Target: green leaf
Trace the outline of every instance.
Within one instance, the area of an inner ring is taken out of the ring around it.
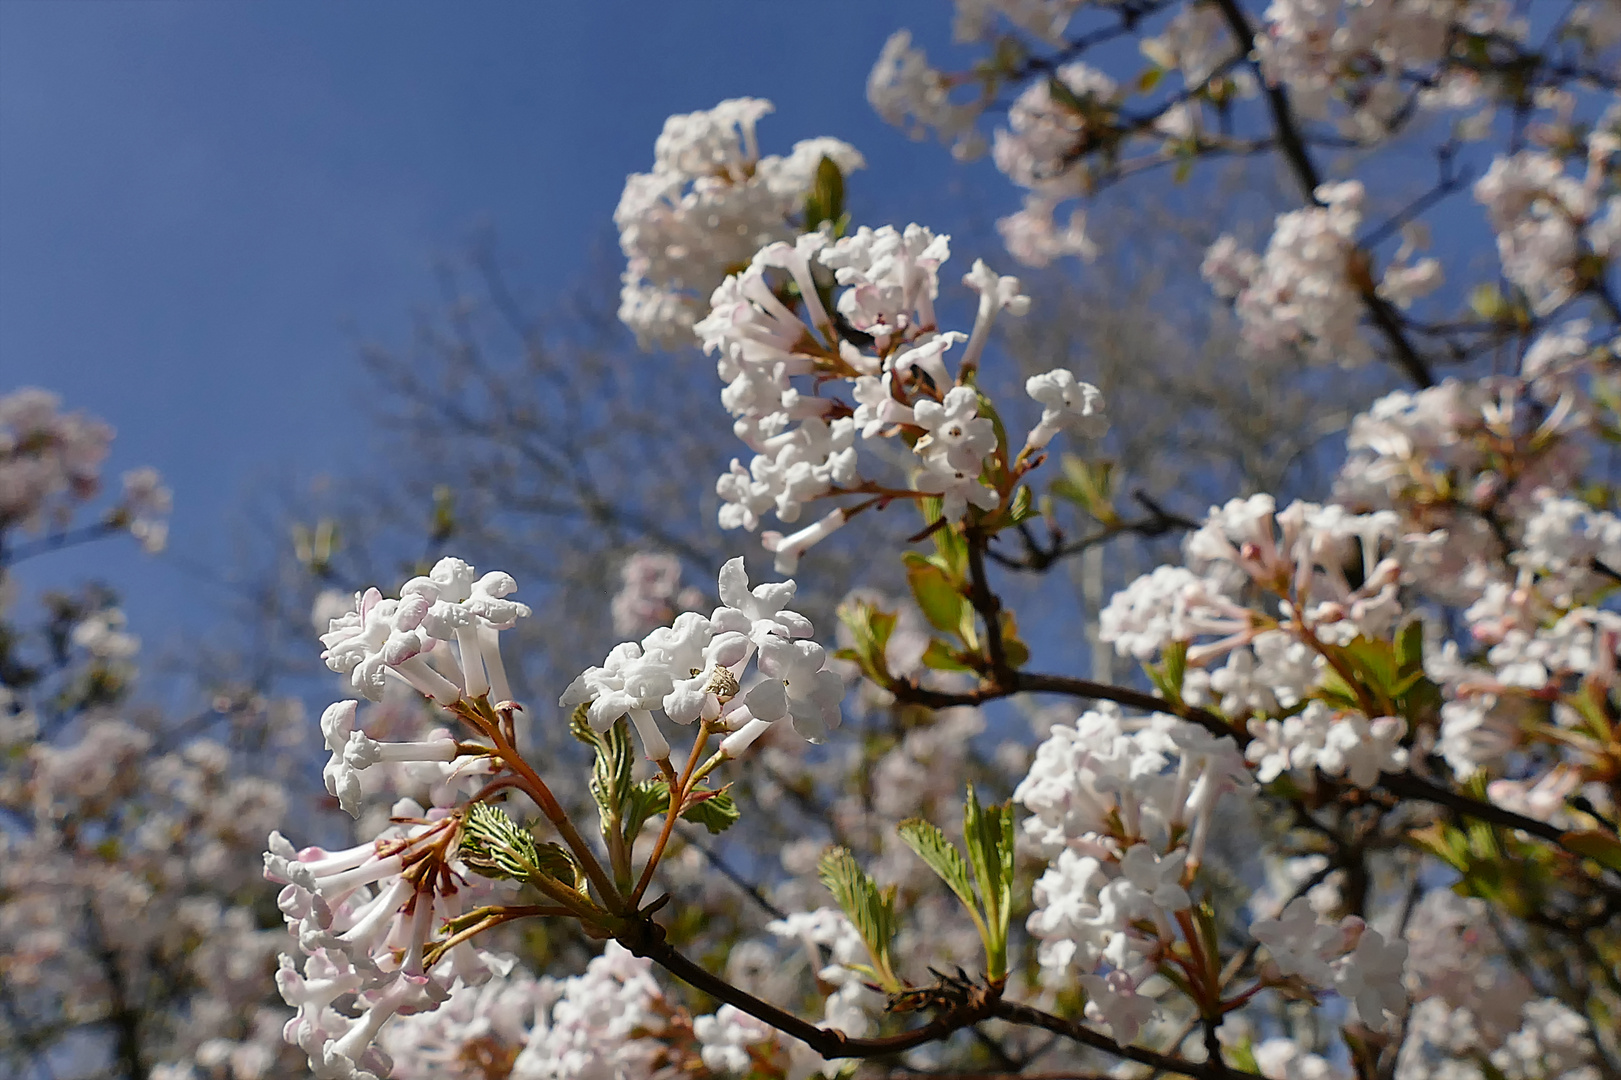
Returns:
[[[1415,618],[1399,631],[1395,644],[1396,657],[1400,672],[1405,675],[1415,671],[1423,671],[1423,623]]]
[[[669,791],[667,782],[660,777],[639,782],[630,789],[623,808],[623,836],[627,847],[633,844],[648,820],[656,814],[665,813],[669,804]]]
[[[882,685],[888,685],[891,679],[887,666],[887,645],[897,621],[897,614],[882,611],[869,601],[847,601],[838,607],[838,616],[851,633],[854,645],[851,649],[839,651],[843,658],[855,660],[867,676]]]
[[[464,820],[460,842],[459,854],[467,866],[484,877],[532,882],[541,877],[555,878],[573,887],[580,887],[583,874],[568,851],[555,843],[537,844],[533,836],[515,822],[500,807],[481,802],[470,807]]]
[[[631,789],[635,759],[632,751],[625,719],[620,717],[606,732],[598,733],[588,722],[588,706],[583,704],[572,711],[570,725],[571,731],[578,740],[592,747],[594,752],[593,770],[589,785],[598,806],[605,835],[610,832],[621,816],[623,807]]]
[[[973,671],[972,667],[958,659],[956,651],[944,641],[932,638],[921,657],[922,664],[934,670],[949,671]]]
[[[1144,663],[1143,669],[1161,695],[1171,702],[1178,703],[1182,701],[1182,690],[1186,672],[1187,642],[1175,641],[1164,649],[1160,663],[1154,664]]]
[[[1476,315],[1485,320],[1496,320],[1508,313],[1509,305],[1496,285],[1487,283],[1476,286],[1471,292],[1469,298],[1469,306]]]
[[[726,790],[714,790],[700,789],[689,794],[681,816],[683,820],[703,825],[711,835],[720,835],[739,820],[740,812],[732,796]]]
[[[1008,511],[1008,525],[1017,525],[1038,515],[1039,511],[1035,508],[1032,492],[1028,485],[1021,485],[1015,492],[1013,499]]]
[[[934,562],[915,552],[907,552],[904,556],[908,584],[923,615],[935,629],[957,634],[966,600],[944,571]]]
[[[1621,840],[1605,832],[1592,829],[1568,831],[1561,835],[1560,843],[1566,848],[1586,856],[1613,870],[1621,871]]]
[[[1051,483],[1051,493],[1076,504],[1102,524],[1109,525],[1118,522],[1118,515],[1113,506],[1113,463],[1108,461],[1089,462],[1073,454],[1064,454],[1061,459],[1063,475]]]
[[[831,158],[824,155],[819,162],[811,190],[806,194],[804,215],[805,219],[804,227],[806,232],[813,232],[824,222],[838,223],[844,216],[844,180],[841,170]]]
[[[936,550],[935,563],[954,580],[966,580],[968,573],[968,547],[959,529],[948,525],[931,532],[931,538]],[[926,526],[941,518],[942,509],[942,499],[935,495],[916,500]]]
[[[958,850],[938,827],[918,817],[901,822],[898,831],[904,842],[948,885],[979,922],[978,904],[974,896],[969,867]]]
[[[1136,81],[1137,90],[1141,93],[1149,93],[1159,84],[1166,71],[1156,65],[1145,68],[1139,75]]]
[[[888,992],[898,992],[902,985],[894,974],[890,956],[891,944],[895,931],[894,907],[895,891],[893,886],[880,891],[873,880],[859,865],[849,850],[842,847],[833,847],[823,854],[818,864],[818,876],[834,897],[866,945],[876,978]]]
[[[1009,666],[1015,669],[1021,668],[1029,661],[1030,653],[1028,647],[1019,636],[1017,620],[1013,611],[1003,608],[1000,613],[1000,618],[1004,655]]]
[[[983,903],[987,930],[987,973],[993,980],[1006,974],[1006,946],[1011,909],[1014,866],[1013,812],[1011,803],[982,807],[971,784],[964,805],[964,837]]]

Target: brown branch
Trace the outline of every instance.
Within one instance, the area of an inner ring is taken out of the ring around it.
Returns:
[[[812,1024],[750,994],[696,964],[669,945],[660,926],[644,920],[618,939],[634,955],[647,957],[693,987],[752,1016],[807,1045],[827,1059],[883,1057],[900,1053],[943,1038],[990,1017],[1001,988],[980,986],[957,1007],[945,1011],[925,1025],[903,1033],[877,1038],[856,1038]]]
[[[1231,1067],[1220,1061],[1194,1062],[1138,1047],[1125,1046],[1081,1024],[1023,1004],[1001,1000],[995,1003],[992,1013],[995,1017],[1016,1024],[1039,1027],[1092,1048],[1159,1069],[1168,1073],[1187,1076],[1200,1080],[1229,1080],[1234,1077],[1249,1080],[1263,1080],[1258,1074]]]
[[[1223,1063],[1196,1063],[1146,1049],[1123,1045],[1085,1026],[1026,1005],[1005,1001],[999,984],[972,984],[951,980],[941,985],[955,1001],[928,1023],[906,1032],[877,1038],[854,1038],[827,1028],[818,1027],[744,991],[685,957],[666,942],[662,927],[650,921],[638,921],[617,939],[635,955],[649,958],[691,986],[750,1015],[811,1047],[826,1059],[886,1057],[950,1036],[992,1017],[1016,1024],[1039,1027],[1103,1052],[1199,1080],[1221,1080],[1233,1077],[1264,1080],[1256,1074],[1230,1068]]]

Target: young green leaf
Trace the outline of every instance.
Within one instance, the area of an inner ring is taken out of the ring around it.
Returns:
[[[646,823],[652,816],[665,812],[669,804],[669,791],[667,782],[660,777],[642,781],[632,786],[625,801],[623,811],[623,831],[624,841],[627,846],[633,845]]]
[[[927,620],[938,630],[955,633],[960,625],[966,600],[942,569],[932,561],[915,552],[907,552],[904,557],[908,584],[919,607]]]
[[[982,807],[971,784],[964,805],[964,834],[970,862],[973,868],[983,903],[987,935],[987,973],[993,980],[1006,974],[1006,946],[1011,909],[1014,862],[1013,812],[1011,803]]]
[[[898,830],[902,839],[952,890],[977,919],[978,904],[974,896],[969,867],[958,850],[939,827],[919,818],[913,818],[902,822]]]
[[[894,911],[895,888],[879,890],[873,880],[859,865],[849,850],[842,847],[833,847],[823,854],[818,864],[818,875],[823,884],[829,889],[867,947],[874,976],[887,992],[898,992],[902,985],[893,971],[890,955],[891,943],[895,932]]]
[[[723,790],[714,791],[701,789],[689,794],[681,816],[683,820],[703,825],[711,835],[719,835],[740,819],[740,812],[730,794]]]

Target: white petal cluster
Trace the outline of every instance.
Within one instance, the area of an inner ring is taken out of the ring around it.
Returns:
[[[971,42],[989,39],[1000,20],[1051,45],[1064,44],[1064,33],[1076,11],[1084,5],[1085,0],[954,0],[953,37],[958,42]]]
[[[758,250],[747,269],[726,279],[714,293],[710,313],[695,328],[706,351],[716,355],[723,402],[734,419],[734,432],[756,453],[747,466],[735,458],[716,484],[721,527],[755,530],[769,511],[783,523],[795,523],[811,500],[860,489],[856,440],[910,434],[918,466],[915,489],[942,496],[945,517],[958,521],[971,505],[987,511],[998,504],[998,495],[980,481],[984,460],[997,449],[993,423],[979,416],[978,394],[948,371],[944,354],[966,340],[961,371],[976,366],[1000,313],[1023,314],[1030,306],[1016,278],[998,275],[978,260],[963,281],[981,296],[972,334],[939,330],[935,310],[940,268],[949,256],[949,239],[914,223],[904,229],[864,227],[840,239],[816,232]],[[801,554],[845,524],[846,514],[836,509],[795,533],[762,535],[781,573],[792,573]],[[1077,383],[1069,392],[1077,404],[1060,412],[1098,413],[1102,401],[1081,402],[1091,388]],[[803,310],[797,313],[783,300],[791,286]],[[823,395],[843,388],[851,400]],[[823,293],[836,297],[829,311]]]
[[[537,1015],[537,1026],[513,1066],[513,1080],[596,1080],[604,1076],[619,1080],[650,1080],[665,1048],[657,1036],[665,1029],[669,1008],[652,974],[652,961],[636,957],[612,940],[581,974],[551,985],[546,996],[556,995],[546,1022]]]
[[[1072,372],[1061,368],[1028,378],[1026,385],[1027,394],[1043,406],[1041,421],[1028,435],[1027,444],[1035,449],[1045,447],[1060,431],[1068,429],[1083,437],[1099,438],[1109,430],[1103,396],[1097,387],[1077,380]]]
[[[1264,945],[1282,974],[1298,976],[1317,987],[1334,990],[1355,1005],[1364,1024],[1379,1028],[1399,1018],[1407,999],[1402,977],[1409,946],[1404,942],[1390,940],[1355,916],[1347,916],[1337,923],[1321,920],[1309,901],[1304,896],[1291,901],[1278,918],[1255,920],[1250,929],[1255,939]]]
[[[1474,186],[1475,197],[1484,207],[1495,234],[1504,275],[1526,293],[1538,313],[1550,312],[1570,297],[1578,285],[1576,264],[1585,247],[1602,255],[1610,254],[1612,221],[1621,221],[1621,197],[1612,196],[1601,206],[1590,186],[1565,173],[1562,159],[1540,150],[1524,150],[1510,157],[1498,157]]]
[[[489,771],[489,759],[482,755],[461,756],[458,742],[447,728],[435,729],[426,739],[407,741],[380,741],[370,737],[356,726],[358,703],[351,699],[330,705],[323,713],[320,723],[324,744],[330,755],[322,775],[328,793],[337,798],[343,810],[357,819],[360,815],[362,798],[368,793],[361,774],[380,763],[436,765],[430,789],[455,778],[475,776]]]
[[[739,754],[774,723],[787,718],[802,737],[818,742],[839,723],[843,681],[826,667],[827,656],[821,646],[807,639],[815,632],[807,618],[787,608],[797,590],[793,580],[750,587],[741,557],[725,563],[717,578],[721,605],[707,618],[693,611],[678,616],[672,626],[656,629],[638,642],[616,645],[601,666],[589,668],[574,681],[559,700],[562,707],[588,705],[588,720],[598,730],[606,730],[622,716],[630,717],[648,757],[658,761],[668,757],[669,745],[652,714],[658,710],[680,725],[703,719],[731,733],[721,744],[727,754]],[[749,661],[756,658],[760,679],[744,692],[739,692]]]
[[[1157,1010],[1151,998],[1143,996],[1143,983],[1155,972],[1155,948],[1176,936],[1171,917],[1192,905],[1185,882],[1202,858],[1217,802],[1224,793],[1249,787],[1248,775],[1233,743],[1163,714],[1128,722],[1112,711],[1083,714],[1073,727],[1056,724],[1012,796],[1033,813],[1023,827],[1053,860],[1033,889],[1035,907],[1026,926],[1039,941],[1038,956],[1046,979],[1059,981],[1078,973],[1089,992],[1089,1016],[1110,1025],[1117,1039],[1128,1043]]]
[[[582,974],[567,978],[535,977],[520,967],[496,974],[483,984],[456,983],[445,1002],[433,1011],[401,1015],[384,1029],[378,1045],[394,1058],[393,1080],[427,1080],[466,1075],[472,1061],[502,1061],[501,1075],[511,1080],[650,1080],[668,1049],[664,1036],[670,1009],[651,974],[652,962],[635,957],[611,940]]]
[[[1200,270],[1219,295],[1233,298],[1246,347],[1263,356],[1297,348],[1312,363],[1349,365],[1363,363],[1373,354],[1358,329],[1365,305],[1355,281],[1356,235],[1362,220],[1363,186],[1358,180],[1320,186],[1315,193],[1319,205],[1278,215],[1265,253],[1258,255],[1240,248],[1231,236],[1222,236],[1208,251]],[[1440,264],[1432,259],[1410,264],[1399,258],[1387,268],[1379,292],[1404,306],[1440,285]]]
[[[1097,249],[1086,233],[1084,212],[1074,210],[1066,226],[1060,229],[1053,218],[1058,204],[1087,194],[1091,183],[1090,165],[1082,151],[1100,131],[1112,124],[1122,96],[1115,80],[1081,61],[1061,65],[1050,80],[1036,80],[1023,90],[1008,109],[1008,127],[996,130],[992,153],[996,166],[1018,186],[1028,189],[1021,211],[999,220],[997,226],[1011,255],[1027,265],[1042,266],[1064,256],[1094,257]],[[1054,81],[1067,91],[1062,100],[1054,95]]]
[[[865,1037],[875,1030],[874,1014],[883,1011],[884,998],[867,987],[868,979],[854,965],[867,963],[867,952],[859,934],[843,913],[831,908],[821,908],[810,912],[796,912],[767,924],[767,930],[782,942],[801,944],[812,963],[819,984],[834,988],[826,998],[823,1026],[856,1038]],[[823,1062],[818,1055],[804,1053],[800,1043],[788,1047],[795,1075],[806,1075],[814,1068],[831,1080],[849,1063],[838,1059]],[[824,965],[821,961],[823,948],[827,950],[829,962]]]
[[[802,209],[824,155],[847,174],[865,165],[858,151],[834,138],[799,141],[788,156],[760,155],[754,125],[774,108],[767,100],[743,98],[724,101],[711,110],[670,116],[656,144],[653,172],[629,175],[614,217],[626,259],[619,316],[645,346],[674,347],[690,343],[693,324],[702,316],[708,296],[730,269],[746,263],[761,246],[792,237],[796,231],[790,219]]]
[[[448,705],[465,696],[471,698],[487,694],[497,703],[512,700],[497,635],[531,613],[527,606],[507,598],[518,588],[512,576],[498,570],[475,578],[474,568],[458,558],[442,558],[427,576],[412,578],[401,586],[399,598],[384,598],[376,587],[356,595],[351,610],[331,620],[329,632],[321,635],[327,667],[349,676],[354,689],[372,700],[379,700],[389,675],[401,679],[441,704]]]
[[[1254,717],[1247,724],[1252,740],[1245,748],[1246,759],[1256,766],[1256,777],[1267,784],[1286,771],[1296,771],[1307,783],[1313,768],[1331,776],[1343,776],[1359,787],[1373,787],[1381,773],[1405,771],[1409,755],[1400,742],[1407,732],[1407,723],[1400,717],[1369,718],[1354,709],[1336,710],[1319,701],[1312,701],[1300,712],[1278,719]]]
[[[101,463],[105,458],[114,432],[107,424],[81,413],[62,413],[58,395],[36,388],[24,388],[0,397],[0,527],[44,528],[48,518],[58,519],[72,501],[86,500],[96,490]]]
[[[868,77],[866,90],[868,102],[879,116],[892,125],[906,129],[914,139],[922,139],[932,130],[941,143],[949,145],[954,156],[961,160],[973,159],[984,153],[985,141],[975,128],[986,103],[981,99],[963,102],[952,100],[953,83],[946,76],[931,66],[923,49],[913,46],[909,31],[902,29],[895,32],[887,39]]]
[[[474,985],[511,966],[465,942],[450,949],[430,967],[424,962],[429,940],[441,920],[461,914],[472,890],[455,884],[472,876],[453,859],[455,818],[425,818],[421,807],[405,799],[395,807],[395,823],[374,841],[333,853],[314,847],[296,851],[280,833],[272,833],[264,859],[266,879],[284,884],[277,902],[304,963],[301,971],[291,956],[283,955],[276,980],[284,999],[298,1011],[285,1027],[284,1038],[304,1051],[318,1080],[373,1080],[390,1072],[392,1061],[375,1043],[385,1024],[396,1015],[431,1010],[446,1000],[455,984]],[[422,859],[443,858],[447,871],[412,876],[405,871]],[[336,1001],[353,994],[359,1015],[337,1010]]]
[[[1437,4],[1422,0],[1389,0],[1380,4],[1335,0],[1272,0],[1266,11],[1267,26],[1256,35],[1255,44],[1267,81],[1286,85],[1301,115],[1318,120],[1336,119],[1345,135],[1369,140],[1381,137],[1410,94],[1403,77],[1410,71],[1432,69],[1445,56],[1451,36],[1466,27],[1480,33],[1512,34],[1505,6],[1485,3]],[[1480,91],[1459,74],[1446,72],[1421,100],[1459,107],[1472,101]]]
[[[705,1066],[713,1072],[746,1075],[750,1070],[752,1060],[748,1047],[774,1040],[777,1034],[774,1029],[731,1005],[723,1005],[715,1014],[697,1017],[693,1022],[693,1034],[701,1045],[701,1058]]]

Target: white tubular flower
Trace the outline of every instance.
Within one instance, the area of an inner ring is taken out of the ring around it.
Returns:
[[[452,981],[475,985],[508,965],[464,943],[448,950],[429,968],[425,958],[437,917],[453,917],[461,912],[468,872],[455,858],[456,818],[422,819],[421,807],[405,799],[393,809],[407,823],[391,826],[375,841],[331,854],[315,847],[297,851],[278,833],[272,833],[264,860],[266,878],[286,884],[277,900],[298,948],[307,957],[302,975],[285,955],[276,981],[285,999],[299,1011],[283,1032],[285,1039],[307,1052],[313,1073],[322,1080],[362,1080],[387,1075],[391,1062],[373,1044],[384,1025],[397,1013],[431,1010],[447,998]],[[338,1013],[333,1002],[352,993],[359,1013]]]
[[[958,386],[948,391],[940,403],[926,400],[917,403],[913,408],[915,423],[928,433],[915,444],[914,451],[927,462],[942,460],[953,470],[977,477],[983,465],[984,458],[996,448],[995,428],[990,420],[978,417],[978,394],[972,387]]]
[[[589,702],[588,721],[597,731],[606,731],[621,716],[629,716],[642,737],[647,755],[655,761],[668,757],[669,746],[652,721],[650,709],[661,707],[663,697],[674,689],[674,675],[659,658],[646,658],[637,643],[622,643],[611,650],[603,665],[587,669],[572,683],[558,701],[566,709]]]
[[[776,583],[765,583],[750,589],[743,558],[737,557],[725,562],[718,576],[718,592],[722,606],[715,610],[711,619],[717,632],[732,631],[742,633],[757,646],[770,637],[787,638],[810,637],[814,632],[811,622],[801,614],[787,609],[798,588],[793,580]]]
[[[889,424],[915,424],[913,409],[894,397],[894,371],[889,371],[880,376],[865,375],[856,379],[851,392],[858,405],[852,418],[863,438],[871,438]]]
[[[1332,984],[1333,976],[1328,962],[1343,954],[1347,946],[1347,936],[1341,926],[1320,921],[1308,898],[1298,896],[1288,904],[1278,918],[1258,920],[1251,924],[1251,935],[1265,946],[1283,975],[1298,975],[1315,984],[1324,986]]]
[[[1409,946],[1403,941],[1386,942],[1378,930],[1364,927],[1353,951],[1336,967],[1334,987],[1341,996],[1354,1003],[1363,1022],[1371,1028],[1389,1027],[1391,1018],[1400,1017],[1408,997],[1402,980]]]
[[[640,642],[617,645],[601,666],[586,669],[568,688],[558,702],[565,708],[588,704],[587,719],[600,732],[625,715],[636,728],[649,758],[660,761],[669,755],[669,744],[659,729],[654,713],[660,711],[676,723],[689,724],[701,718],[730,733],[722,747],[729,755],[741,752],[774,721],[791,716],[800,734],[815,741],[838,722],[838,703],[844,686],[835,674],[823,671],[825,658],[819,646],[795,639],[809,637],[814,629],[804,615],[785,609],[797,589],[793,580],[757,586],[751,592],[741,557],[727,562],[717,578],[722,605],[708,619],[694,612],[682,613],[670,627],[655,629]],[[750,691],[761,695],[752,708],[739,693],[740,678],[757,649],[761,650],[761,671],[768,679]],[[827,699],[833,683],[838,691]]]
[[[1382,772],[1401,772],[1407,768],[1408,752],[1399,742],[1407,731],[1406,721],[1399,717],[1382,717],[1370,720],[1359,712],[1346,711],[1327,730],[1322,748],[1317,752],[1316,765],[1330,775],[1344,775],[1356,786],[1366,788],[1375,784]]]
[[[323,777],[328,793],[338,798],[342,808],[352,816],[357,817],[363,792],[358,772],[346,762],[344,754],[351,736],[356,733],[354,725],[358,705],[353,700],[331,704],[323,713],[320,723],[325,745],[331,756],[323,771]]]
[[[1146,904],[1167,913],[1185,910],[1191,906],[1191,899],[1179,883],[1187,853],[1179,850],[1162,857],[1158,855],[1146,844],[1136,844],[1126,851],[1119,863],[1121,878],[1116,885],[1130,884],[1131,888],[1122,892],[1122,897],[1129,897],[1132,905],[1140,909]]]
[[[981,260],[976,260],[968,274],[964,275],[962,282],[980,295],[975,323],[960,362],[965,369],[977,364],[988,341],[991,329],[999,313],[1004,310],[1016,317],[1026,315],[1030,306],[1030,297],[1021,293],[1021,283],[1017,277],[998,275]]]
[[[1028,434],[1027,443],[1033,450],[1045,447],[1058,432],[1067,428],[1079,435],[1090,438],[1100,437],[1107,432],[1109,423],[1105,413],[1105,401],[1097,387],[1077,380],[1071,371],[1060,368],[1029,378],[1026,383],[1027,394],[1043,406],[1041,422]]]
[[[326,649],[321,656],[331,670],[350,675],[353,687],[371,700],[380,700],[387,673],[392,672],[441,704],[449,705],[459,698],[462,689],[428,665],[420,654],[431,647],[428,635],[419,628],[431,602],[418,595],[406,601],[385,598],[374,588],[356,595],[355,609],[331,622],[331,630],[320,637]]]
[[[769,678],[753,686],[744,699],[754,718],[770,722],[790,718],[797,732],[810,742],[819,743],[840,720],[839,705],[844,693],[843,681],[836,673],[826,670],[826,652],[817,643],[801,640],[789,641],[770,636],[760,646],[759,670]]]
[[[779,573],[792,573],[796,571],[799,560],[806,551],[835,532],[845,524],[847,516],[843,508],[834,510],[810,526],[786,536],[779,532],[767,531],[761,534],[762,546],[775,555],[774,569]]]
[[[518,588],[511,575],[498,571],[475,577],[476,569],[462,560],[448,556],[438,561],[427,577],[414,578],[401,587],[401,596],[420,595],[431,603],[422,625],[436,639],[456,642],[467,696],[476,697],[488,693],[496,704],[512,699],[499,648],[498,631],[513,628],[518,618],[530,615],[528,606],[506,598]]]
[[[925,461],[925,467],[914,482],[915,489],[923,493],[940,495],[942,499],[942,515],[946,520],[954,522],[962,520],[969,504],[986,511],[994,510],[1000,503],[996,492],[979,481],[978,469],[972,473],[953,469],[948,461],[942,456]]]

